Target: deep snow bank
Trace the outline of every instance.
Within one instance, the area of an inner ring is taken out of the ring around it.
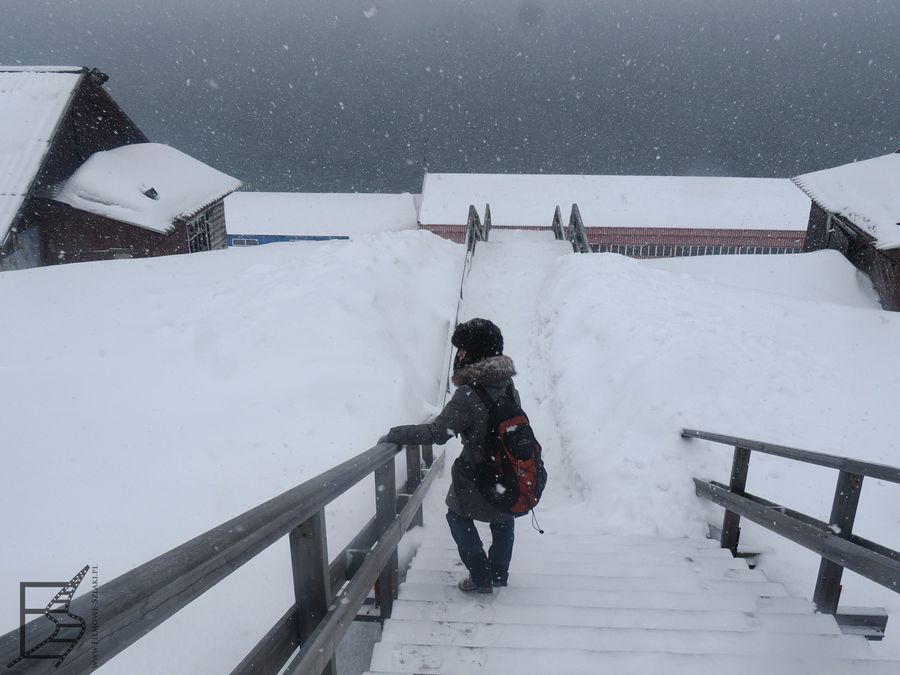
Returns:
[[[0,302],[5,310],[0,353],[0,406],[4,420],[0,507],[5,514],[0,574],[0,633],[18,625],[18,581],[67,578],[88,563],[99,564],[102,583],[373,445],[394,419],[423,419],[435,400],[448,329],[455,313],[463,248],[422,231],[364,237],[352,242],[288,244],[177,257],[75,265],[0,274]],[[104,672],[228,672],[293,601],[288,548],[280,542],[106,666]],[[338,551],[374,511],[373,489],[368,481],[328,511],[330,548]]]
[[[707,521],[721,523],[722,509],[704,504],[693,495],[692,475],[728,481],[732,450],[725,446],[679,439],[680,428],[695,428],[900,466],[900,423],[894,398],[900,389],[900,363],[895,352],[900,340],[900,314],[881,311],[870,289],[845,260],[829,252],[797,256],[687,259],[645,262],[608,254],[561,257],[540,305],[541,322],[547,332],[548,371],[556,389],[557,420],[566,476],[551,476],[551,488],[563,480],[581,496],[577,516],[558,520],[590,529],[623,533],[705,536]],[[755,454],[751,461],[748,491],[827,521],[837,472]],[[776,549],[764,562],[773,579],[787,582],[793,591],[810,598],[819,560],[812,554],[747,523],[743,540],[750,548],[762,546]],[[896,549],[900,547],[896,505],[900,486],[867,480],[858,516],[856,532]],[[900,616],[900,598],[847,572],[843,602],[851,605],[886,604]]]

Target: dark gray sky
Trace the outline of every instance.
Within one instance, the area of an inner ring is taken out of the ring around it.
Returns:
[[[252,190],[352,191],[419,191],[425,164],[432,171],[788,176],[894,151],[900,143],[900,0],[557,0],[165,0],[0,0],[0,64],[90,65],[110,74],[109,91],[152,140],[167,143],[245,181]]]

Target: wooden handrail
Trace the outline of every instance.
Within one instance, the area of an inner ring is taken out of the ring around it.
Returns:
[[[895,483],[900,483],[900,468],[843,457],[777,445],[710,432],[687,429],[683,429],[680,435],[684,438],[692,437],[772,455],[849,472]]]
[[[681,435],[684,439],[695,438],[734,446],[730,485],[694,477],[696,495],[726,508],[719,544],[737,556],[740,533],[740,518],[746,518],[778,534],[819,554],[821,559],[813,600],[818,611],[835,615],[839,624],[844,625],[838,612],[843,569],[847,568],[895,592],[900,592],[900,553],[852,534],[864,477],[868,476],[900,484],[900,469],[890,466],[697,430],[683,429]],[[753,451],[834,469],[839,472],[829,522],[823,522],[750,494],[745,490],[750,458]],[[879,639],[883,634],[886,618],[883,614],[868,616],[877,627],[868,637]],[[858,622],[860,616],[846,620]]]
[[[47,659],[27,659],[20,661],[10,672],[47,673],[86,673],[105,663],[232,573],[276,541],[289,534],[293,535],[306,524],[318,521],[324,527],[324,507],[370,474],[384,472],[387,466],[393,472],[394,458],[401,446],[382,443],[202,534],[158,557],[100,586],[97,591],[101,600],[95,639],[81,639],[58,668]],[[23,637],[26,645],[41,641],[45,625],[38,619],[0,637],[0,665],[5,666],[20,656],[20,641]],[[407,499],[403,514],[383,518],[379,542],[388,547],[385,536],[400,521],[409,523],[408,511],[417,512],[425,493],[443,462],[443,454],[429,468],[427,475]],[[332,599],[337,580],[329,577],[349,571],[347,563],[339,556],[330,567],[325,560],[325,596]],[[71,601],[70,611],[77,616],[92,616],[92,598],[90,592]],[[289,610],[272,630],[296,625],[296,615]],[[351,543],[359,545],[372,534],[370,522]],[[282,644],[280,669],[291,652],[284,653]],[[392,596],[396,588],[381,589]],[[431,458],[430,446],[424,456]]]
[[[590,253],[592,250],[583,223],[578,206],[573,203],[571,209],[570,217],[568,227],[568,239],[572,244],[574,252],[583,253]]]

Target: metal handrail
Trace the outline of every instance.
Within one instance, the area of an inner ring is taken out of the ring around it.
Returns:
[[[685,439],[694,438],[735,446],[729,485],[694,477],[696,495],[726,508],[719,543],[737,556],[740,533],[740,519],[744,517],[819,554],[821,559],[813,600],[818,611],[835,615],[842,626],[852,624],[858,628],[861,621],[869,621],[869,627],[874,629],[868,637],[879,638],[882,634],[887,618],[882,615],[857,615],[851,618],[838,614],[843,569],[847,568],[895,592],[900,592],[900,553],[852,534],[864,476],[900,484],[900,469],[891,466],[809,451],[699,430],[683,429],[680,435]],[[839,472],[829,522],[824,522],[753,495],[745,491],[750,457],[753,451],[834,469]]]
[[[556,240],[561,241],[566,240],[566,236],[562,222],[560,208],[558,204],[555,209],[551,227]]]
[[[572,244],[574,251],[580,253],[590,253],[592,250],[583,223],[578,206],[573,203],[571,210],[569,222],[567,230],[567,238]]]
[[[475,246],[478,241],[488,241],[489,233],[491,226],[491,217],[489,203],[485,208],[485,219],[483,224],[474,205],[469,205],[466,230],[466,246],[468,251],[474,251]]]
[[[310,563],[309,553],[322,557],[323,574],[320,609],[314,608],[312,612],[325,616],[334,585],[328,577],[329,563],[324,557],[324,507],[370,474],[375,474],[376,484],[378,542],[361,569],[365,573],[352,587],[352,602],[339,613],[341,622],[350,611],[355,615],[366,596],[359,588],[367,583],[377,562],[375,576],[382,575],[382,615],[389,612],[396,584],[384,575],[386,550],[395,552],[400,535],[417,515],[423,497],[443,463],[443,453],[432,463],[430,446],[424,446],[428,472],[424,478],[411,478],[420,474],[420,456],[407,448],[408,474],[406,504],[398,516],[396,506],[397,495],[394,486],[394,459],[401,446],[384,442],[198,536],[160,556],[100,586],[96,591],[103,602],[96,634],[92,640],[81,639],[57,668],[48,660],[25,660],[16,665],[23,672],[83,673],[102,665],[287,534],[291,536],[292,555],[300,556],[306,546],[306,558],[294,557],[295,590],[299,599],[311,590],[295,588],[298,581],[312,577],[298,562]],[[39,618],[18,629],[0,637],[0,663],[4,666],[20,656],[20,640],[33,645],[44,627]],[[85,594],[71,601],[70,611],[77,616],[92,616],[92,594]],[[323,648],[327,665],[340,638],[334,627],[328,629],[329,646]],[[288,651],[275,669],[276,672],[292,654]],[[348,569],[341,561],[335,561],[330,567]],[[356,538],[357,543],[371,528],[371,523]],[[314,531],[316,541],[302,542]],[[296,645],[307,635],[294,636]],[[344,632],[348,625],[338,622]]]

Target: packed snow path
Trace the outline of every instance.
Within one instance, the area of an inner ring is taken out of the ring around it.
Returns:
[[[562,257],[573,255],[568,242],[547,241],[546,233],[491,231],[492,242],[479,243],[464,288],[459,321],[477,317],[491,318],[504,332],[505,352],[516,362],[521,398],[544,448],[551,481],[538,512],[547,533],[539,536],[524,518],[519,520],[509,586],[491,596],[462,594],[455,586],[466,574],[448,534],[441,528],[428,529],[439,538],[427,539],[418,550],[371,661],[369,673],[499,674],[520,673],[687,673],[710,672],[786,674],[896,673],[896,663],[879,661],[863,637],[842,635],[832,617],[816,614],[809,600],[789,596],[785,589],[710,540],[600,534],[585,515],[579,470],[567,458],[591,456],[588,452],[572,453],[557,432],[557,419],[563,412],[546,365],[542,293]],[[485,526],[481,539],[491,541]]]

